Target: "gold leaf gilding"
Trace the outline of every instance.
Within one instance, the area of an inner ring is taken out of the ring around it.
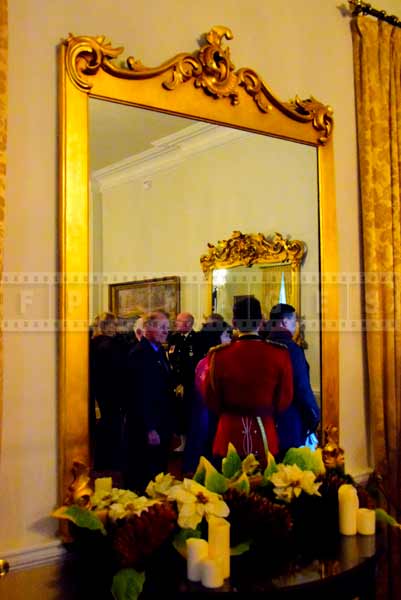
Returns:
[[[322,133],[318,142],[325,145],[331,133],[333,124],[332,108],[321,103],[312,97],[303,101],[297,96],[294,101],[281,102],[271,91],[255,71],[249,68],[241,68],[236,71],[230,55],[230,49],[223,46],[223,39],[231,40],[233,35],[230,29],[224,26],[214,26],[204,37],[206,42],[195,53],[181,53],[157,67],[149,68],[132,56],[128,58],[126,67],[117,66],[112,61],[123,52],[123,47],[113,48],[110,43],[105,41],[105,36],[70,36],[63,42],[67,47],[66,65],[71,78],[78,88],[88,91],[92,88],[91,78],[100,68],[116,77],[135,80],[151,78],[167,72],[169,77],[162,82],[162,86],[169,91],[173,91],[180,85],[192,80],[195,87],[203,89],[205,93],[217,99],[228,98],[234,106],[239,104],[241,86],[252,97],[261,113],[269,113],[275,105],[280,111],[294,119],[303,122],[312,121],[313,127]]]
[[[211,269],[239,266],[250,266],[260,263],[264,264],[268,263],[272,264],[279,263],[291,263],[294,267],[298,267],[301,263],[306,252],[306,246],[304,242],[299,240],[292,240],[285,238],[279,233],[269,238],[261,233],[253,234],[245,234],[238,231],[234,231],[229,239],[218,241],[216,245],[208,243],[208,250],[207,254],[202,255],[200,259],[202,270],[206,275]]]

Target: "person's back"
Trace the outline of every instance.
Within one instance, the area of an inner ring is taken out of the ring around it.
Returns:
[[[277,454],[279,449],[274,419],[276,412],[283,411],[289,407],[293,395],[291,362],[287,349],[282,345],[263,341],[257,334],[257,329],[261,319],[260,303],[254,297],[245,297],[234,306],[234,313],[233,325],[240,330],[239,337],[228,346],[219,348],[209,354],[209,367],[205,380],[205,396],[207,405],[220,416],[213,449],[214,455],[225,457],[229,441],[233,443],[240,455],[245,456],[252,451],[262,463],[265,462],[266,441],[271,454]]]
[[[183,462],[183,470],[184,474],[190,474],[194,473],[198,465],[200,457],[203,456],[210,460],[212,459],[212,447],[217,425],[217,418],[216,414],[207,408],[203,395],[203,386],[208,364],[208,357],[204,356],[198,363],[195,370],[195,390],[187,439],[184,451]],[[201,346],[205,355],[213,347],[231,342],[232,328],[222,318],[217,322],[208,322],[203,325],[199,335],[201,339]]]
[[[119,469],[121,461],[121,437],[123,397],[122,376],[123,355],[116,336],[115,314],[106,312],[99,315],[98,322],[94,335],[90,341],[89,353],[90,365],[90,419],[91,435],[94,446],[95,468],[99,470],[108,469]],[[96,403],[100,413],[100,419],[96,419]]]
[[[281,303],[272,308],[270,314],[270,331],[267,339],[283,344],[288,348],[290,355],[293,371],[293,386],[294,390],[293,401],[288,410],[277,416],[277,429],[280,441],[280,450],[283,455],[288,448],[305,445],[308,435],[316,432],[320,419],[320,411],[310,384],[309,367],[305,357],[304,350],[292,339],[296,326],[296,312],[293,306]]]

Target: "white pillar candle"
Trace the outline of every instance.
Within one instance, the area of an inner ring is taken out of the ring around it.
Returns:
[[[204,587],[211,588],[216,588],[221,587],[224,583],[223,573],[222,568],[222,561],[211,558],[201,560],[201,582]]]
[[[208,523],[209,558],[221,560],[223,577],[225,579],[230,576],[230,524],[226,519],[212,516],[210,516]]]
[[[339,529],[341,534],[346,535],[355,535],[357,532],[357,512],[359,504],[357,492],[354,486],[350,484],[344,484],[339,487],[338,493],[339,509]]]
[[[197,538],[189,538],[186,540],[187,552],[187,578],[191,581],[201,581],[201,563],[203,560],[208,558],[208,542],[205,540]]]
[[[112,478],[110,477],[104,477],[100,478],[96,478],[94,483],[95,485],[95,492],[100,492],[100,491],[104,492],[111,493],[112,489]]]
[[[359,508],[357,512],[357,533],[364,535],[374,535],[375,533],[376,515],[374,510],[365,508]]]

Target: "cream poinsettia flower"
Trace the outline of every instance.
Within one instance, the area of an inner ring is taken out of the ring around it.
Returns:
[[[126,502],[116,502],[110,505],[109,510],[109,518],[113,521],[124,518],[130,515],[135,514],[140,515],[144,511],[148,510],[149,507],[160,502],[158,499],[150,499],[144,496],[137,496],[134,500]]]
[[[158,498],[167,496],[171,487],[179,482],[174,476],[169,473],[165,474],[163,473],[159,473],[154,480],[149,483],[145,491],[148,496],[152,498]]]
[[[318,489],[322,482],[315,483],[316,475],[311,471],[303,471],[296,465],[291,465],[277,464],[277,471],[271,475],[270,479],[274,486],[274,491],[277,497],[288,503],[291,502],[294,497],[298,497],[301,493],[303,491],[310,495],[320,495]]]
[[[222,500],[220,495],[210,491],[200,484],[193,480],[185,478],[182,483],[172,486],[169,491],[167,499],[176,501],[178,509],[178,525],[182,528],[186,528],[195,529],[204,517],[207,519],[212,515],[218,517],[226,517],[229,513],[229,509],[226,503]]]

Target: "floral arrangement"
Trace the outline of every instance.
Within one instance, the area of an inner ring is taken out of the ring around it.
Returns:
[[[70,491],[74,492],[68,503],[52,512],[54,517],[70,520],[76,540],[88,539],[79,535],[85,530],[102,551],[107,551],[113,574],[111,591],[115,600],[135,600],[142,590],[150,561],[166,544],[175,548],[182,556],[186,557],[186,539],[195,537],[207,538],[207,521],[212,517],[226,518],[230,524],[231,556],[252,556],[252,565],[258,564],[258,557],[272,569],[292,560],[301,553],[305,557],[319,546],[330,543],[338,533],[338,489],[344,482],[356,487],[360,507],[375,507],[371,496],[337,465],[327,469],[323,461],[321,448],[314,451],[306,447],[289,449],[281,463],[277,464],[270,454],[267,466],[263,471],[252,453],[242,460],[231,443],[220,472],[203,456],[192,479],[177,480],[173,475],[161,473],[149,483],[142,497],[130,491],[115,488],[91,490],[87,471],[83,467]],[[388,518],[388,514],[378,509],[377,516]]]

